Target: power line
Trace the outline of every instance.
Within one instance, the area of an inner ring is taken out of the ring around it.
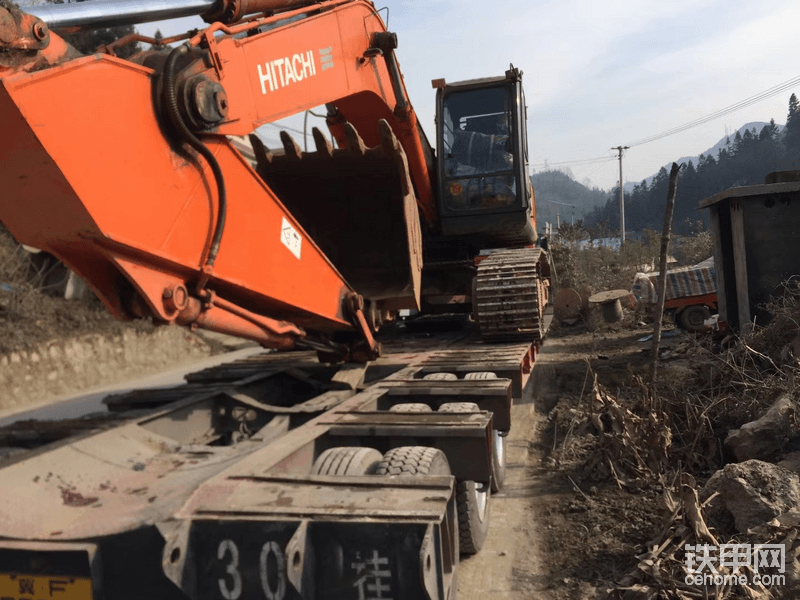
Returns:
[[[568,161],[558,161],[554,162],[548,161],[531,165],[533,168],[547,168],[555,166],[581,166],[607,162],[614,160],[616,158],[606,155],[593,158],[579,159]]]
[[[627,144],[628,147],[643,145],[687,130],[765,100],[800,84],[800,75],[770,88],[734,104],[710,114],[681,125],[639,140],[635,142]],[[580,166],[615,161],[617,157],[605,155],[593,158],[579,159],[568,161],[549,162],[531,166],[537,168],[555,166]]]
[[[270,122],[265,124],[279,129],[287,130],[297,134],[305,136],[307,134],[303,131],[286,125],[272,123]]]
[[[727,107],[705,116],[657,134],[647,137],[635,142],[628,144],[631,147],[641,145],[667,137],[676,134],[747,107],[785,91],[800,84],[800,77],[796,77],[791,79]]]

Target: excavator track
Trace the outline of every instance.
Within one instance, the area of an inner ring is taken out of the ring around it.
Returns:
[[[473,285],[473,311],[482,336],[491,340],[517,340],[524,339],[539,342],[544,338],[544,308],[547,301],[546,279],[549,275],[549,267],[545,251],[536,247],[494,251],[479,263],[477,276]]]

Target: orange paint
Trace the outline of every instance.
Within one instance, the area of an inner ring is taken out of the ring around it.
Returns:
[[[175,321],[176,311],[164,306],[164,289],[197,281],[219,211],[215,180],[204,158],[166,138],[153,107],[154,70],[111,56],[94,54],[28,73],[24,68],[0,70],[0,110],[4,143],[0,148],[0,219],[21,242],[53,252],[88,282],[117,317],[124,318],[145,308],[162,320]],[[306,19],[267,32],[237,39],[230,35],[212,35],[212,31],[241,32],[279,19],[260,18],[230,27],[215,25],[191,39],[195,44],[207,46],[209,60],[192,62],[181,74],[203,74],[224,87],[228,114],[215,130],[200,136],[219,162],[227,188],[228,214],[220,251],[207,287],[218,296],[247,311],[324,333],[360,327],[347,313],[346,298],[352,289],[269,188],[224,136],[248,134],[260,125],[327,103],[335,105],[342,117],[354,125],[368,146],[380,144],[379,119],[387,119],[404,148],[422,214],[431,222],[436,218],[433,192],[413,109],[395,110],[397,100],[384,57],[368,53],[374,34],[386,29],[370,2],[339,0],[279,15],[307,13]],[[41,53],[50,64],[62,59],[66,51],[59,37],[52,35],[52,48]],[[126,300],[135,290],[141,298],[137,306]]]

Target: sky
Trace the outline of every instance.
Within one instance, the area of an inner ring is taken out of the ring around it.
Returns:
[[[790,93],[800,93],[800,85],[708,123],[653,142],[636,145],[641,140],[714,113],[799,76],[796,25],[800,20],[800,3],[790,0],[676,0],[672,2],[644,0],[545,0],[534,2],[503,0],[380,0],[375,7],[388,7],[388,29],[398,34],[397,55],[410,98],[429,139],[433,140],[434,91],[430,80],[443,77],[452,81],[504,74],[510,63],[523,70],[528,109],[528,132],[531,173],[552,168],[571,171],[573,178],[592,187],[610,189],[619,181],[619,164],[614,146],[630,146],[622,160],[624,182],[638,183],[680,157],[698,155],[747,122],[775,120],[778,124],[785,124]],[[137,26],[140,32],[151,35],[158,27],[166,36],[203,23],[195,18]],[[266,136],[277,140],[277,128],[265,127]],[[302,129],[302,119],[295,119],[292,126]]]

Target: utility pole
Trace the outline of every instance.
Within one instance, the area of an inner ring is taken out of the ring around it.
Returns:
[[[553,204],[570,207],[572,208],[571,225],[574,225],[575,205],[567,203],[560,202],[544,199],[537,199],[537,201],[541,201]],[[560,229],[560,222],[559,213],[557,213],[557,228]]]
[[[621,244],[624,244],[625,240],[625,229],[624,206],[623,181],[622,170],[622,161],[623,151],[630,148],[626,146],[611,147],[612,150],[617,150],[619,154],[618,156],[619,162],[619,175],[620,197],[619,204],[620,202],[620,222]]]

